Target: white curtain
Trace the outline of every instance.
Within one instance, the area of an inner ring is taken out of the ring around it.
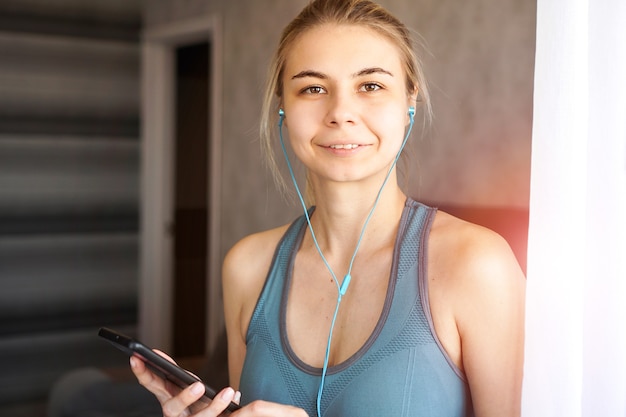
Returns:
[[[537,24],[529,238],[528,244],[526,350],[522,413],[524,417],[626,417],[626,0],[537,0]]]

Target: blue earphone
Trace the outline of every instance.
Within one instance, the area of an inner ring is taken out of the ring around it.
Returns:
[[[408,112],[410,123],[407,132],[399,150],[379,190],[374,203],[367,217],[363,226],[349,265],[348,270],[341,284],[324,256],[318,243],[310,221],[309,213],[298,185],[290,162],[284,142],[282,131],[282,127],[285,117],[285,113],[282,108],[278,110],[279,118],[278,126],[281,146],[291,178],[302,206],[313,241],[318,252],[337,286],[338,294],[337,303],[331,323],[318,393],[317,398],[317,416],[321,417],[321,402],[326,374],[327,374],[329,358],[333,332],[339,309],[342,298],[346,293],[351,280],[351,272],[354,260],[361,243],[366,227],[381,197],[382,191],[388,180],[407,142],[414,123],[415,107],[410,106]]]

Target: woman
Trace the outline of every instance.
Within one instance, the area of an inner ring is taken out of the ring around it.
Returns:
[[[507,243],[495,233],[413,201],[398,185],[395,163],[409,135],[418,95],[427,115],[430,111],[425,85],[405,27],[381,7],[367,0],[314,0],[285,28],[273,65],[264,108],[262,132],[268,151],[283,144],[283,129],[288,134],[290,147],[307,170],[307,195],[314,204],[308,211],[298,189],[305,213],[293,223],[244,238],[233,247],[224,261],[223,280],[231,384],[209,406],[196,412],[198,416],[217,416],[242,393],[239,416],[374,415],[441,416],[519,416],[523,357],[524,277]],[[186,415],[204,390],[198,383],[174,396],[136,359],[131,363],[139,381],[158,396],[166,416]],[[279,124],[280,145],[269,132],[274,121]]]

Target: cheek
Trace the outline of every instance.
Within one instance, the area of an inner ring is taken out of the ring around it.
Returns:
[[[300,160],[307,150],[310,146],[311,138],[314,134],[312,127],[313,124],[301,118],[293,117],[288,124],[286,122],[286,128],[283,132],[285,141],[291,148]]]
[[[387,139],[392,142],[401,141],[404,137],[408,120],[408,108],[405,115],[404,109],[397,107],[385,112],[372,113],[373,115],[369,120],[370,129],[380,136]]]
[[[313,111],[308,111],[302,110],[296,107],[291,107],[286,114],[285,122],[291,142],[295,142],[308,141],[314,134],[319,123]]]

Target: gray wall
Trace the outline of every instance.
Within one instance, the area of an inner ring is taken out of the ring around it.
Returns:
[[[410,169],[411,193],[418,198],[443,206],[471,206],[500,208],[525,211],[528,205],[529,185],[535,14],[535,2],[530,0],[420,0],[386,0],[381,2],[421,35],[430,50],[422,55],[434,102],[435,122],[427,136],[413,141],[412,150],[418,161]],[[223,170],[222,233],[223,252],[243,235],[283,223],[298,212],[296,205],[287,205],[276,192],[259,156],[257,128],[262,91],[267,66],[283,26],[306,4],[306,0],[245,0],[214,2],[202,0],[151,0],[144,10],[144,26],[150,27],[203,14],[218,14],[223,22]]]

